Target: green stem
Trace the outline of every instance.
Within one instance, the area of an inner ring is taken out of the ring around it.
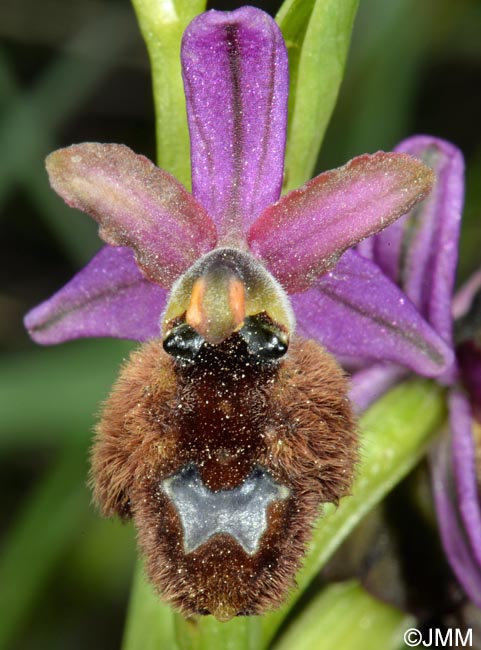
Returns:
[[[175,638],[174,615],[170,607],[162,603],[147,582],[144,577],[141,561],[139,560],[136,568],[122,647],[122,650],[178,650],[178,645]]]
[[[159,166],[171,173],[187,187],[190,187],[190,148],[186,117],[185,100],[181,76],[180,53],[180,45],[183,32],[193,17],[205,9],[206,0],[161,0],[132,0],[137,16],[142,34],[146,43],[151,63],[156,122],[157,150],[157,159]]]
[[[353,650],[396,650],[401,646],[404,632],[414,625],[414,618],[370,596],[355,580],[347,582],[328,586],[315,598],[309,604],[287,629],[278,643],[274,646],[274,650]]]
[[[287,136],[284,191],[289,191],[302,185],[312,176],[321,144],[335,104],[343,76],[353,24],[359,0],[285,0],[276,18],[285,38],[289,56],[290,86],[288,131]]]

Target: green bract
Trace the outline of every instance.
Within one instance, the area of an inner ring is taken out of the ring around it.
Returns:
[[[289,191],[303,184],[312,176],[321,144],[333,110],[343,76],[353,24],[359,2],[355,0],[285,0],[276,18],[285,38],[288,51],[290,75],[290,90],[284,190]]]
[[[194,17],[205,9],[206,0],[132,0],[138,19],[140,28],[148,49],[151,65],[156,120],[157,160],[159,166],[171,173],[187,187],[190,188],[190,174],[189,139],[187,127],[184,90],[181,77],[180,54],[180,44],[182,35],[186,27]]]

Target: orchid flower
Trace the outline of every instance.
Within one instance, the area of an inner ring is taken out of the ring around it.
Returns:
[[[87,143],[56,151],[46,159],[51,185],[68,204],[94,217],[106,246],[61,291],[26,315],[26,326],[37,343],[51,344],[81,337],[108,336],[151,342],[131,358],[104,409],[93,457],[93,482],[96,499],[104,513],[134,518],[151,580],[185,615],[213,613],[221,621],[240,614],[259,614],[281,603],[292,583],[320,503],[337,502],[350,488],[358,448],[342,372],[319,347],[295,338],[294,330],[317,340],[335,355],[401,364],[424,376],[439,376],[452,366],[452,349],[377,265],[348,249],[394,222],[428,194],[434,175],[427,165],[402,152],[358,156],[341,168],[327,172],[281,198],[287,115],[288,72],[286,48],[278,27],[266,13],[247,6],[232,13],[208,12],[194,19],[184,34],[181,57],[191,143],[192,194],[173,177],[123,145]],[[281,414],[272,388],[279,364],[267,370],[263,362],[275,362],[287,352],[280,395],[299,386],[287,377],[304,374],[303,398],[293,395],[296,413],[289,421],[299,434],[268,451],[248,413],[273,402],[272,423]],[[260,375],[249,375],[251,384],[240,398],[236,381],[252,372],[250,360],[238,367],[234,358],[218,363],[224,344],[234,339],[258,363],[265,385],[258,387]],[[201,377],[197,376],[194,418],[179,420],[189,400],[177,402],[175,380],[193,387],[197,359],[201,358]],[[238,584],[229,564],[214,572],[217,543],[227,543],[229,558],[239,555]],[[230,418],[233,407],[209,381],[217,373],[221,387],[230,382],[238,398],[235,417]],[[161,452],[159,433],[150,420],[141,426],[142,415],[164,425],[175,420]],[[266,507],[275,499],[278,525],[267,529]],[[233,430],[246,411],[237,435],[215,437],[212,431],[224,432],[228,420]],[[306,393],[312,425],[301,426]],[[212,502],[222,513],[221,521],[205,515]],[[335,386],[327,399],[322,388],[326,385]],[[319,382],[321,365],[328,380]],[[203,424],[199,418],[199,406],[205,409]],[[155,420],[156,408],[166,408]],[[312,377],[320,386],[313,393]]]
[[[92,488],[103,514],[133,518],[150,581],[183,615],[212,614],[223,622],[240,615],[261,614],[281,604],[291,587],[321,504],[336,503],[350,490],[357,456],[357,434],[342,370],[323,348],[294,334],[295,327],[339,355],[402,363],[425,376],[437,376],[452,364],[452,350],[377,266],[348,249],[393,222],[428,194],[435,176],[427,165],[401,152],[359,156],[341,168],[323,174],[281,198],[287,114],[288,69],[285,44],[276,23],[263,12],[247,6],[232,13],[208,12],[193,20],[182,38],[182,65],[191,140],[192,195],[170,174],[121,145],[87,143],[56,151],[46,159],[51,185],[70,206],[80,209],[98,221],[105,247],[69,284],[27,316],[26,325],[37,342],[54,343],[83,336],[114,336],[149,342],[130,357],[102,410],[92,457]]]
[[[249,6],[230,13],[210,11],[195,19],[185,32],[181,56],[191,142],[192,195],[169,174],[122,145],[85,143],[56,151],[46,160],[51,185],[70,206],[82,210],[99,222],[99,235],[107,244],[67,285],[28,314],[24,322],[34,340],[45,345],[82,337],[106,336],[144,341],[160,336],[170,293],[190,267],[212,251],[236,249],[262,266],[290,296],[299,331],[322,342],[334,354],[365,359],[398,362],[425,376],[437,376],[453,362],[449,344],[435,332],[397,286],[373,263],[348,248],[392,223],[428,194],[432,180],[431,170],[403,152],[359,156],[340,168],[319,175],[303,187],[281,198],[287,113],[288,73],[286,50],[280,31],[268,15]]]
[[[467,594],[477,606],[481,608],[481,512],[479,496],[480,472],[478,460],[481,396],[481,355],[479,347],[479,317],[477,313],[481,284],[481,272],[477,272],[453,298],[464,188],[463,177],[464,168],[462,155],[456,147],[442,140],[426,136],[416,136],[403,141],[396,150],[418,157],[435,170],[437,179],[433,192],[425,201],[382,233],[360,244],[358,250],[377,265],[401,287],[455,354],[454,364],[437,378],[440,383],[449,387],[448,397],[450,436],[439,441],[432,454],[432,471],[435,502],[443,545],[452,568]],[[392,364],[375,364],[354,375],[352,396],[359,408],[363,408],[406,373],[406,368]]]
[[[295,334],[315,338],[338,357],[395,363],[428,377],[446,376],[454,361],[452,348],[380,267],[349,248],[390,225],[428,195],[435,177],[428,165],[403,152],[359,156],[342,167],[325,173],[281,198],[287,115],[288,70],[285,44],[275,22],[263,12],[248,6],[231,13],[208,12],[194,19],[184,34],[181,57],[191,143],[192,194],[167,172],[122,145],[87,143],[56,151],[46,159],[51,186],[70,205],[94,217],[106,246],[61,291],[26,315],[26,325],[35,341],[50,344],[81,337],[110,336],[146,342],[125,367],[103,410],[92,459],[92,481],[96,500],[104,514],[133,517],[151,581],[184,615],[212,614],[224,622],[237,615],[260,614],[280,604],[291,587],[320,504],[335,503],[350,489],[357,456],[357,437],[342,371],[322,347]],[[265,514],[272,500],[276,517]]]

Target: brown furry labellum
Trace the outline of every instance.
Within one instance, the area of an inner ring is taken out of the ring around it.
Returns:
[[[294,338],[285,359],[275,365],[251,362],[237,333],[219,346],[211,346],[193,366],[179,363],[164,352],[160,339],[144,345],[131,356],[104,407],[94,449],[92,475],[95,497],[104,514],[134,518],[149,577],[162,596],[186,615],[211,613],[222,621],[237,615],[260,614],[282,603],[293,581],[321,503],[335,502],[350,489],[356,455],[356,435],[344,375],[332,357],[315,342]],[[256,468],[262,468],[281,489],[266,507],[267,524],[253,552],[248,552],[231,534],[216,532],[194,548],[186,550],[184,524],[164,482],[186,468],[195,467],[207,491],[225,494],[243,484]]]
[[[161,595],[185,615],[211,614],[223,621],[238,615],[260,614],[281,604],[293,582],[321,504],[338,501],[350,489],[357,452],[356,428],[347,394],[346,378],[334,359],[315,342],[295,337],[288,343],[294,320],[286,296],[271,276],[251,256],[237,250],[218,249],[200,259],[174,286],[164,317],[163,337],[141,346],[124,367],[103,410],[92,457],[92,482],[95,498],[104,514],[134,519],[149,578]]]

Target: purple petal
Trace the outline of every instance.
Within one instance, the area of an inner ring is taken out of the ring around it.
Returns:
[[[458,243],[464,196],[464,162],[461,152],[454,146],[444,141],[428,137],[420,136],[403,141],[396,149],[414,155],[434,169],[437,179],[432,193],[419,209],[419,213],[410,215],[409,230],[415,229],[416,233],[408,249],[402,270],[404,290],[441,336],[448,342],[452,343],[452,320],[451,307],[458,255]]]
[[[244,239],[243,234],[264,208],[279,198],[282,184],[287,113],[288,75],[287,55],[281,32],[270,16],[254,7],[245,7],[230,13],[210,11],[194,19],[185,32],[182,47],[182,61],[191,143],[192,177],[193,194],[213,218],[217,226],[223,243],[233,243]]]
[[[215,226],[205,211],[176,179],[143,156],[136,154],[123,145],[109,144],[85,143],[56,151],[47,158],[47,168],[52,186],[59,195],[71,206],[87,213],[100,223],[99,235],[109,244],[117,246],[128,246],[134,250],[138,265],[148,278],[166,288],[202,254],[212,249],[216,243]]]
[[[251,228],[248,238],[252,251],[266,262],[269,269],[290,293],[303,291],[314,283],[318,277],[332,267],[343,252],[361,240],[381,230],[410,209],[416,203],[425,197],[433,182],[433,174],[425,165],[404,154],[378,152],[377,154],[360,156],[352,160],[343,167],[321,174],[303,187],[288,194],[276,204],[267,208]]]
[[[436,330],[447,341],[452,343],[452,318],[451,307],[458,253],[458,241],[463,202],[464,168],[462,155],[456,147],[442,140],[426,136],[415,136],[402,142],[396,149],[420,159],[435,171],[437,179],[432,192],[425,201],[366,245],[360,247],[359,251],[372,259],[401,287]]]
[[[467,398],[461,390],[451,390],[449,402],[452,437],[453,470],[457,494],[459,509],[466,533],[471,545],[472,550],[479,567],[481,567],[481,516],[476,465],[476,453],[473,432],[473,415]]]
[[[135,262],[133,252],[127,248],[105,246],[74,278],[51,298],[31,310],[25,318],[25,325],[31,336],[37,342],[43,344],[54,344],[77,338],[90,337],[106,337],[123,338],[143,341],[160,335],[160,317],[166,301],[167,291],[146,279],[140,272]]]
[[[372,360],[393,361],[409,367],[421,375],[436,376],[453,363],[453,352],[431,328],[397,286],[384,275],[376,265],[352,251],[347,251],[333,270],[319,280],[316,286],[304,293],[291,296],[300,331],[310,337],[317,339],[337,356],[352,356]]]
[[[469,544],[466,539],[460,519],[452,481],[452,469],[450,465],[450,451],[448,438],[444,438],[434,447],[431,456],[431,469],[433,485],[433,493],[442,543],[450,564],[459,581],[468,595],[477,606],[481,608],[481,569],[474,559]]]
[[[398,284],[399,280],[398,274],[401,251],[403,241],[404,223],[407,215],[404,215],[379,234],[365,239],[356,246],[355,250],[362,255],[376,263],[388,277]]]
[[[350,399],[354,404],[358,413],[366,410],[369,406],[408,374],[407,369],[397,364],[377,363],[369,367],[352,374],[350,381]]]

